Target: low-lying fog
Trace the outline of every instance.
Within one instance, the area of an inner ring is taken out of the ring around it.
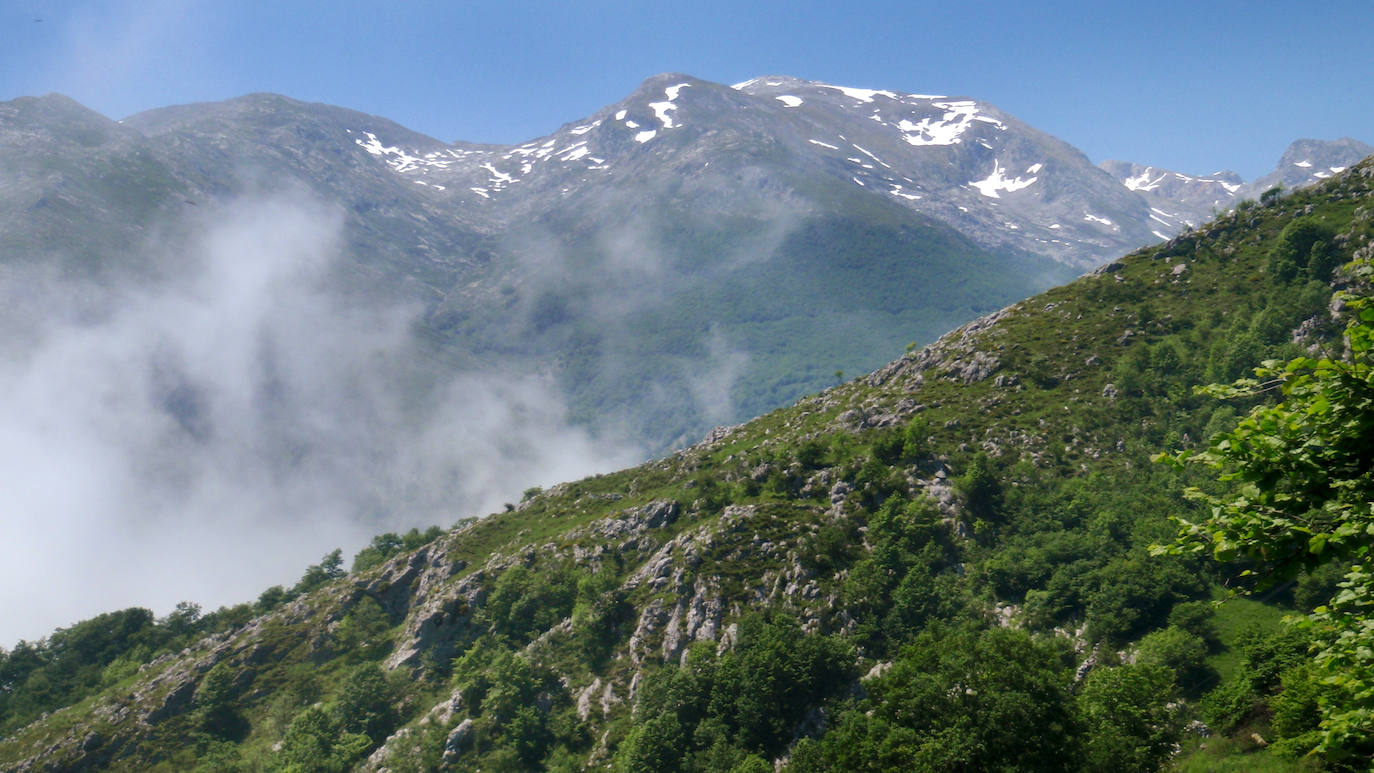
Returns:
[[[476,372],[426,376],[410,331],[419,309],[402,305],[364,305],[328,288],[331,265],[340,258],[341,213],[303,194],[278,194],[243,199],[206,214],[191,227],[190,249],[148,246],[178,268],[157,281],[98,283],[64,277],[54,270],[0,267],[0,462],[5,537],[0,545],[0,646],[43,637],[59,626],[127,606],[148,606],[161,616],[183,599],[211,608],[253,599],[269,585],[290,583],[333,547],[343,547],[346,561],[375,534],[493,512],[528,488],[632,464],[642,453],[628,444],[602,441],[568,424],[553,383],[525,373]]]

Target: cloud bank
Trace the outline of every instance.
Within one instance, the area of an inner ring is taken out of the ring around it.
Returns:
[[[536,374],[487,371],[454,374],[429,365],[412,335],[419,308],[365,302],[330,288],[343,218],[337,210],[301,194],[280,194],[231,202],[192,225],[190,241],[160,260],[169,268],[155,281],[95,284],[34,269],[0,270],[0,503],[0,645],[35,637],[103,611],[138,605],[164,613],[182,599],[212,606],[250,600],[270,584],[289,583],[333,546],[355,551],[377,533],[489,513],[524,490],[634,463],[642,452],[569,426],[553,382]]]

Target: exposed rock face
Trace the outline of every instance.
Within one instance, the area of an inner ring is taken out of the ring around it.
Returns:
[[[445,743],[444,757],[445,763],[452,764],[455,760],[469,745],[473,726],[473,719],[463,719],[450,733]]]
[[[403,562],[398,559],[388,564],[382,575],[367,586],[368,590],[392,601],[387,609],[396,615],[404,609],[406,614],[404,627],[386,664],[388,668],[417,665],[421,655],[428,652],[432,657],[446,659],[453,656],[452,645],[469,621],[472,609],[482,601],[485,591],[482,585],[483,573],[479,570],[451,585],[447,582],[464,568],[463,563],[447,560],[442,546],[448,543],[443,539],[429,547],[418,551]]]
[[[640,614],[639,621],[629,641],[629,650],[633,662],[637,665],[643,663],[648,647],[648,641],[662,628],[667,613],[661,600],[653,599]]]
[[[649,530],[661,528],[674,522],[680,513],[679,503],[672,501],[655,501],[638,508],[626,511],[619,515],[594,523],[586,530],[592,534],[609,539],[623,539],[627,537],[643,535]]]
[[[665,628],[662,645],[662,655],[666,663],[686,656],[685,647],[693,641],[715,641],[724,607],[718,595],[711,592],[704,580],[697,580],[690,598],[679,597]]]
[[[585,721],[591,714],[592,702],[598,692],[609,685],[604,685],[600,677],[597,677],[579,693],[576,701],[577,711],[579,718]]]

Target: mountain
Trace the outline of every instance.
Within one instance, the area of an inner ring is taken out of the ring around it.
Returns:
[[[1118,180],[1127,188],[1147,200],[1150,205],[1150,218],[1154,224],[1151,232],[1159,238],[1166,239],[1185,229],[1192,228],[1210,218],[1214,213],[1227,211],[1238,201],[1237,194],[1244,186],[1243,180],[1234,172],[1222,171],[1206,177],[1194,177],[1177,172],[1123,161],[1105,161],[1100,167]]]
[[[137,243],[141,230],[161,216],[185,195],[188,188],[154,155],[154,145],[137,132],[126,128],[66,98],[56,95],[40,98],[22,98],[0,104],[0,157],[5,182],[0,191],[0,216],[5,220],[0,232],[0,252],[6,263],[70,261],[87,265],[100,262],[117,263],[132,259],[124,245]]]
[[[1072,273],[1052,261],[1025,253],[989,250],[947,225],[841,179],[812,175],[811,160],[780,146],[769,123],[749,113],[750,98],[731,88],[701,83],[682,111],[704,110],[699,126],[667,128],[657,142],[640,141],[623,122],[594,131],[581,122],[537,143],[497,149],[439,143],[372,116],[268,95],[153,111],[116,124],[57,97],[28,100],[0,130],[0,152],[19,174],[3,191],[7,262],[101,268],[146,277],[175,275],[192,227],[225,202],[292,189],[341,210],[343,262],[335,281],[351,297],[419,304],[434,371],[548,372],[560,383],[575,420],[588,425],[618,424],[650,450],[682,445],[717,423],[735,421],[832,382],[834,371],[872,367],[881,352],[939,332]],[[652,118],[651,84],[612,111]],[[927,287],[914,295],[895,288]]]
[[[1340,172],[1374,152],[1374,148],[1348,137],[1332,141],[1303,139],[1293,142],[1284,153],[1274,171],[1248,183],[1232,171],[1220,171],[1204,176],[1192,176],[1175,171],[1122,161],[1104,161],[1100,167],[1130,190],[1135,192],[1149,203],[1152,234],[1161,239],[1170,238],[1183,230],[1190,229],[1246,199],[1256,199],[1275,186],[1291,189],[1313,184]]]
[[[1093,268],[1107,256],[1152,240],[1143,224],[1149,216],[1137,198],[1116,187],[1076,149],[1025,124],[990,105],[964,97],[900,94],[888,91],[848,88],[781,77],[764,77],[736,86],[745,93],[778,101],[806,127],[796,137],[825,163],[857,184],[888,193],[916,211],[931,214],[993,247],[1008,247],[1048,256],[1080,268]]]
[[[1370,251],[1374,161],[1364,161],[1312,187],[1240,207],[1165,243],[1138,250],[1070,283],[978,319],[876,370],[650,463],[533,492],[506,512],[462,522],[446,533],[379,536],[346,573],[336,552],[308,570],[294,589],[270,588],[258,601],[203,616],[188,608],[157,622],[142,609],[107,614],[10,653],[0,665],[6,714],[0,760],[8,770],[180,770],[679,769],[741,770],[1158,769],[1177,754],[1200,769],[1282,767],[1312,746],[1317,691],[1304,639],[1277,623],[1284,609],[1306,612],[1336,591],[1336,578],[1314,573],[1260,601],[1208,602],[1250,574],[1194,555],[1160,556],[1146,550],[1177,532],[1169,517],[1200,518],[1199,505],[1181,494],[1187,484],[1216,485],[1148,461],[1159,449],[1188,449],[1237,421],[1237,407],[1192,391],[1195,384],[1242,377],[1259,360],[1341,348],[1342,305],[1331,305],[1333,287],[1359,282],[1332,266]]]
[[[773,75],[726,87],[675,73],[651,77],[626,98],[540,138],[511,147],[441,142],[378,117],[269,94],[157,109],[115,123],[59,96],[20,99],[0,106],[0,260],[10,264],[65,265],[68,271],[165,278],[183,272],[195,224],[213,221],[226,202],[290,191],[341,212],[338,290],[359,302],[415,304],[431,373],[416,384],[459,372],[543,374],[555,380],[575,423],[608,428],[654,453],[680,447],[716,425],[741,420],[833,383],[835,373],[870,370],[897,346],[925,342],[980,314],[1072,277],[1126,250],[1172,236],[1224,201],[1219,192],[1142,182],[1143,169],[1100,169],[1067,144],[975,99],[849,88]],[[1229,190],[1229,178],[1204,184]]]
[[[1332,141],[1305,139],[1297,140],[1286,149],[1275,170],[1251,183],[1249,192],[1255,196],[1275,186],[1280,186],[1290,189],[1309,185],[1337,174],[1374,152],[1374,146],[1347,137]]]

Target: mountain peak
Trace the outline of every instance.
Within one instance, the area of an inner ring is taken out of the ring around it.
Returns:
[[[1293,141],[1284,152],[1275,171],[1255,181],[1251,187],[1255,195],[1274,186],[1289,188],[1299,187],[1332,177],[1374,153],[1374,147],[1349,137],[1333,140],[1305,138]]]
[[[690,74],[670,71],[656,74],[645,78],[640,84],[639,89],[647,89],[660,88],[680,82],[689,82],[695,84],[708,83]]]
[[[20,97],[7,102],[0,102],[0,132],[13,131],[44,134],[59,142],[88,147],[98,145],[131,133],[116,122],[62,94],[51,93],[37,97]]]
[[[835,92],[861,103],[871,103],[877,98],[900,101],[905,100],[936,100],[975,101],[964,97],[953,97],[941,94],[917,94],[897,92],[889,90],[846,86],[782,75],[769,75],[758,77],[732,85],[735,89],[756,95],[773,95],[792,90],[804,90],[819,95],[828,91]]]
[[[717,85],[686,74],[673,72],[667,72],[651,76],[643,80],[634,91],[621,102],[629,102],[647,98],[658,100],[667,96],[675,100],[678,91],[684,87],[718,87]]]
[[[0,102],[0,121],[7,122],[75,121],[96,124],[115,124],[111,119],[79,103],[68,96],[58,93],[49,93],[41,96],[22,96],[6,102]]]
[[[1305,163],[1317,168],[1333,165],[1348,166],[1369,155],[1374,153],[1374,147],[1349,137],[1344,137],[1334,140],[1325,140],[1310,138],[1298,139],[1291,143],[1280,158],[1279,167],[1294,166],[1306,169]]]

